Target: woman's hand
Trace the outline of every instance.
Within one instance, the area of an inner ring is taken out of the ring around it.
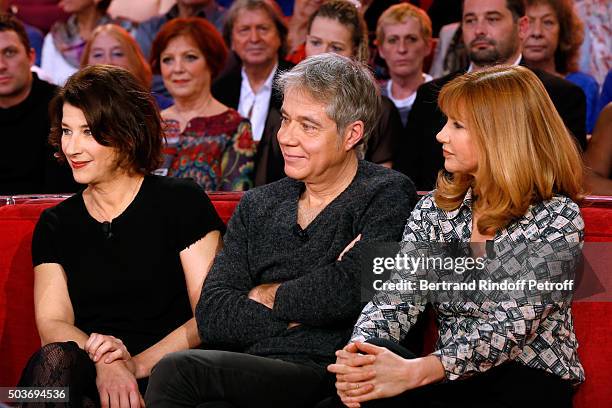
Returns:
[[[111,363],[100,362],[95,364],[97,373],[96,384],[99,393],[102,408],[138,408],[145,407],[144,400],[138,389],[138,385],[134,376],[128,369],[123,361],[115,361]]]
[[[336,374],[336,380],[337,394],[345,405],[350,408],[359,408],[361,405],[357,402],[349,402],[350,395],[338,388],[339,383],[360,383],[372,379],[374,375],[374,371],[366,368],[374,362],[375,357],[367,355],[358,354],[358,349],[355,343],[350,343],[341,350],[336,351],[336,366],[347,366],[345,374]],[[372,385],[367,385],[368,389],[372,389]],[[330,370],[331,365],[327,368]],[[361,389],[366,391],[366,388]],[[366,369],[362,369],[364,366]]]
[[[121,340],[113,336],[100,334],[96,333],[92,333],[85,344],[84,349],[95,364],[100,361],[102,357],[104,357],[103,362],[107,364],[117,360],[130,361],[131,356],[126,347]]]
[[[393,397],[411,389],[417,388],[444,378],[444,368],[436,356],[413,359],[405,359],[385,348],[366,343],[356,342],[350,350],[346,348],[336,353],[338,357],[337,363],[328,366],[328,370],[337,375],[336,387],[343,403],[350,407],[359,407],[353,404],[376,399]],[[365,353],[367,355],[361,355],[357,352]]]

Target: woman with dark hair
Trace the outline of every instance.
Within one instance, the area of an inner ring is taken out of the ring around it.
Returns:
[[[422,290],[383,288],[363,309],[354,329],[351,342],[336,354],[338,360],[327,368],[336,374],[338,396],[347,407],[392,407],[525,407],[525,390],[531,388],[538,391],[529,395],[529,407],[571,407],[574,386],[584,381],[585,375],[578,356],[571,309],[571,292],[535,290],[520,286],[521,279],[543,283],[559,282],[571,277],[584,236],[584,224],[577,201],[582,200],[582,161],[577,147],[550,99],[542,83],[532,71],[522,66],[489,68],[457,77],[442,88],[438,102],[448,121],[437,137],[444,153],[446,171],[439,172],[436,190],[422,198],[412,212],[403,232],[402,254],[421,258],[428,265],[411,269],[398,267],[390,282],[402,279],[419,286]],[[401,344],[429,302],[436,313],[439,335],[433,353],[419,358]],[[450,259],[473,267],[463,270],[430,262],[437,254],[445,253],[451,242],[461,254]],[[470,283],[471,278],[479,286],[459,286]],[[501,286],[482,285],[482,281],[495,283]],[[423,291],[422,278],[428,289]]]
[[[323,4],[312,16],[309,22],[305,50],[306,57],[328,52],[339,54],[356,60],[367,65],[369,58],[368,33],[366,24],[360,12],[350,0],[332,0]],[[397,143],[402,134],[403,128],[399,112],[389,97],[382,96],[382,111],[375,130],[368,142],[365,152],[365,159],[391,168]]]
[[[71,77],[50,105],[52,127],[50,143],[60,149],[56,155],[59,160],[68,162],[75,180],[87,188],[58,205],[43,212],[33,234],[32,250],[35,278],[35,309],[37,326],[43,346],[30,360],[23,373],[20,385],[42,387],[70,387],[70,406],[142,406],[139,392],[144,393],[151,368],[168,352],[192,348],[200,343],[193,314],[204,279],[219,247],[224,226],[204,192],[192,181],[149,175],[160,163],[163,131],[158,111],[150,94],[136,78],[123,68],[105,65],[94,65],[83,69]]]
[[[81,67],[96,64],[106,64],[120,66],[128,70],[137,77],[147,89],[151,88],[152,82],[152,71],[138,44],[130,34],[123,28],[115,24],[106,24],[96,28],[85,47],[81,61]],[[173,104],[172,99],[158,93],[153,93],[157,103],[161,109],[167,108]]]
[[[116,19],[107,14],[107,10],[112,0],[66,0],[59,3],[62,10],[70,16],[66,22],[56,22],[44,39],[41,61],[41,67],[44,72],[49,75],[55,84],[62,86],[67,78],[79,69],[84,48],[92,33],[97,26],[110,23],[118,24],[128,30],[133,29],[133,23],[126,19],[120,18]]]
[[[218,101],[211,93],[211,83],[223,68],[227,55],[227,50],[220,35],[211,23],[199,18],[176,18],[164,25],[153,42],[151,53],[151,62],[154,73],[161,73],[166,88],[176,103],[160,113],[164,119],[166,136],[165,162],[161,170],[171,176],[192,178],[206,190],[215,191],[246,190],[253,186],[253,163],[255,152],[250,123],[235,110]]]
[[[599,93],[599,85],[593,77],[578,70],[578,63],[580,48],[584,39],[584,26],[574,9],[572,2],[568,0],[527,0],[526,14],[530,21],[528,33],[523,42],[523,57],[528,66],[535,67],[556,75],[561,76],[581,87],[586,96],[587,108],[587,114],[586,125],[588,134],[592,132],[597,118],[597,101]]]

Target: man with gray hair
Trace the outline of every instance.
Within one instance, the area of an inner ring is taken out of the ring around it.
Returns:
[[[196,312],[196,319],[204,350],[193,350],[167,355],[153,370],[146,395],[147,407],[308,407],[334,393],[333,380],[326,371],[326,366],[335,361],[335,351],[346,343],[362,305],[360,299],[360,267],[366,258],[366,244],[373,242],[397,242],[416,199],[414,187],[408,178],[387,168],[359,159],[358,151],[375,124],[380,104],[379,90],[368,67],[336,54],[323,54],[303,61],[292,70],[281,75],[277,84],[283,94],[282,119],[278,139],[285,163],[286,178],[246,192],[228,226],[222,251],[218,254],[203,286]]]

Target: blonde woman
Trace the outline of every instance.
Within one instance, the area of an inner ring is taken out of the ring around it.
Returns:
[[[81,67],[97,64],[105,64],[119,66],[129,70],[142,84],[147,89],[151,89],[152,79],[152,71],[137,43],[129,33],[123,28],[114,24],[106,24],[96,28],[93,32],[91,37],[85,47],[81,61]],[[160,109],[165,109],[173,104],[172,99],[157,93],[152,93]]]
[[[573,141],[539,79],[528,69],[518,66],[492,68],[459,76],[443,88],[439,97],[439,106],[449,119],[437,137],[443,145],[446,172],[439,173],[436,190],[419,201],[408,220],[403,237],[404,244],[458,242],[486,243],[495,250],[547,243],[556,248],[565,245],[579,246],[583,239],[583,222],[577,202],[581,197],[581,160]],[[369,406],[470,407],[520,407],[525,405],[525,389],[530,388],[539,390],[529,396],[529,405],[541,407],[571,407],[573,386],[584,380],[584,371],[578,358],[570,304],[567,300],[524,303],[515,298],[502,302],[492,301],[489,292],[484,302],[460,299],[432,303],[438,319],[439,336],[434,353],[419,358],[399,344],[424,310],[425,302],[409,301],[406,293],[382,291],[364,308],[353,332],[351,342],[336,354],[338,361],[327,368],[337,375],[336,388],[342,402],[349,407]],[[495,255],[486,251],[487,266],[495,265]]]

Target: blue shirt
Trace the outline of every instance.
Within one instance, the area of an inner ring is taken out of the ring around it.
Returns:
[[[590,75],[580,72],[573,72],[566,76],[567,80],[579,86],[585,94],[586,98],[586,127],[587,133],[592,133],[597,117],[597,104],[599,92],[599,86],[596,80]]]

